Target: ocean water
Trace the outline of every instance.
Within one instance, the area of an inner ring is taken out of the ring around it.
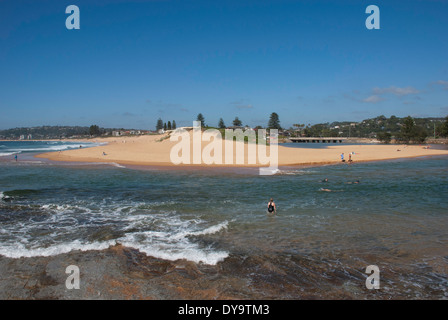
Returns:
[[[88,147],[97,146],[101,143],[86,142],[68,141],[0,141],[0,157],[5,157],[18,155],[23,153],[27,154],[39,152],[40,153],[56,151],[60,151],[72,149],[76,149],[82,147]]]
[[[377,290],[375,298],[448,299],[448,157],[442,156],[354,164],[282,168],[273,176],[260,176],[257,169],[202,169],[172,170],[103,164],[78,164],[58,163],[34,159],[31,153],[26,159],[16,162],[9,156],[0,158],[0,255],[13,258],[56,255],[76,250],[101,250],[117,243],[137,249],[148,255],[169,260],[184,259],[207,265],[224,265],[239,271],[248,261],[252,261],[241,281],[251,281],[260,290],[270,291],[276,286],[287,298],[301,297],[338,298],[338,292],[350,293],[352,297],[370,297],[375,294],[365,288],[366,266],[377,265],[381,272],[381,289]],[[279,210],[275,216],[267,214],[267,203],[272,196]]]

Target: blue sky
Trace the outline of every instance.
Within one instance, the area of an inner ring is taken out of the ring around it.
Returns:
[[[338,121],[358,121],[380,115],[412,116],[419,117],[448,115],[448,1],[386,1],[382,0],[332,1],[263,1],[232,0],[218,1],[138,1],[108,0],[88,1],[0,0],[0,128],[48,125],[92,125],[145,129],[154,129],[157,119],[174,120],[180,125],[191,125],[201,111],[208,125],[217,125],[220,116],[229,126],[236,115],[248,126],[266,125],[271,112],[278,112],[282,126],[288,127],[295,123],[314,123]],[[65,8],[72,3],[80,8],[80,30],[67,30]],[[365,8],[372,3],[380,8],[380,30],[367,30]]]

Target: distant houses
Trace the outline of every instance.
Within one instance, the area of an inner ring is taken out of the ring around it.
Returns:
[[[133,135],[144,135],[149,134],[152,132],[148,130],[113,130],[111,135],[114,137],[126,136]]]
[[[22,141],[31,140],[65,139],[85,139],[85,138],[114,136],[116,137],[129,135],[130,136],[152,134],[156,133],[149,130],[125,129],[108,128],[110,129],[101,128],[96,135],[89,131],[89,127],[58,126],[43,126],[41,127],[29,127],[15,128],[0,130],[0,140],[18,140]]]

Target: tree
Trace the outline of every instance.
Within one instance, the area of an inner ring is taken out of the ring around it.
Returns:
[[[243,125],[242,124],[241,119],[240,121],[238,117],[235,117],[234,121],[233,119],[233,124],[235,127],[239,127]]]
[[[224,122],[222,118],[220,118],[218,125],[219,128],[221,129],[225,129],[226,127]]]
[[[403,122],[403,126],[401,128],[401,135],[403,139],[405,142],[409,142],[414,134],[415,127],[415,123],[411,116],[407,116],[404,120]]]
[[[205,119],[203,115],[201,114],[203,113],[199,113],[197,117],[197,121],[200,121],[201,123],[201,127],[205,127]]]
[[[98,126],[96,125],[91,125],[89,129],[89,134],[92,136],[96,136],[100,134],[100,130]]]
[[[415,128],[413,137],[412,138],[413,141],[417,143],[424,143],[428,135],[428,132],[422,127],[419,126]]]
[[[391,139],[391,133],[387,132],[381,132],[377,134],[377,136],[378,140],[387,144],[390,143]]]
[[[295,128],[296,134],[297,137],[299,135],[299,131],[302,131],[305,126],[305,124],[293,124],[293,128],[294,127],[298,128],[296,130]]]
[[[170,120],[169,122],[168,120],[167,129],[170,130],[172,129],[171,124]]]
[[[174,119],[172,123],[172,128],[173,130],[176,129],[176,123]]]
[[[401,129],[401,131],[399,135],[399,139],[406,143],[408,143],[411,141],[420,143],[425,141],[427,134],[426,130],[423,128],[415,125],[415,120],[411,117],[409,116],[404,119],[403,125]]]
[[[281,129],[279,118],[278,114],[274,112],[274,113],[271,114],[268,124],[268,128],[271,129]]]
[[[440,135],[444,137],[448,137],[448,115],[445,119],[445,121],[441,126]]]
[[[167,130],[167,126],[166,121],[163,126],[163,129],[166,131]]]
[[[163,122],[161,118],[159,118],[156,125],[156,130],[158,131],[162,129],[163,129]]]

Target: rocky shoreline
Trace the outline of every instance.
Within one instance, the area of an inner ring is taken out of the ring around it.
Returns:
[[[5,300],[209,300],[260,300],[321,299],[325,293],[327,299],[351,299],[356,298],[344,290],[324,293],[325,288],[314,287],[312,278],[299,276],[296,270],[287,270],[281,265],[274,262],[266,261],[264,257],[251,257],[234,255],[213,266],[193,263],[185,260],[169,261],[148,256],[134,249],[116,245],[105,250],[97,251],[75,251],[55,256],[12,259],[0,255],[0,299]],[[80,270],[80,289],[67,289],[66,281],[70,274],[65,273],[68,265],[77,265]],[[357,275],[361,283],[365,280]]]
[[[176,300],[371,300],[434,299],[447,299],[446,292],[440,288],[420,287],[416,288],[400,283],[408,274],[412,278],[416,267],[412,265],[396,266],[395,270],[386,270],[381,274],[383,279],[381,290],[367,290],[365,286],[366,277],[364,273],[365,265],[361,260],[353,261],[354,265],[349,269],[339,266],[328,267],[328,260],[334,260],[337,256],[319,257],[294,256],[286,255],[260,255],[248,256],[242,253],[234,253],[216,265],[206,265],[184,260],[170,261],[147,256],[135,249],[116,245],[105,250],[78,251],[52,256],[14,259],[0,256],[0,300]],[[70,274],[66,273],[66,268],[71,265],[78,266],[80,271],[80,289],[68,289],[65,284]],[[430,275],[438,279],[437,274],[444,274],[447,268],[440,269],[439,260],[436,260]],[[375,260],[379,257],[366,255],[365,260]],[[430,292],[429,296],[423,294]]]

